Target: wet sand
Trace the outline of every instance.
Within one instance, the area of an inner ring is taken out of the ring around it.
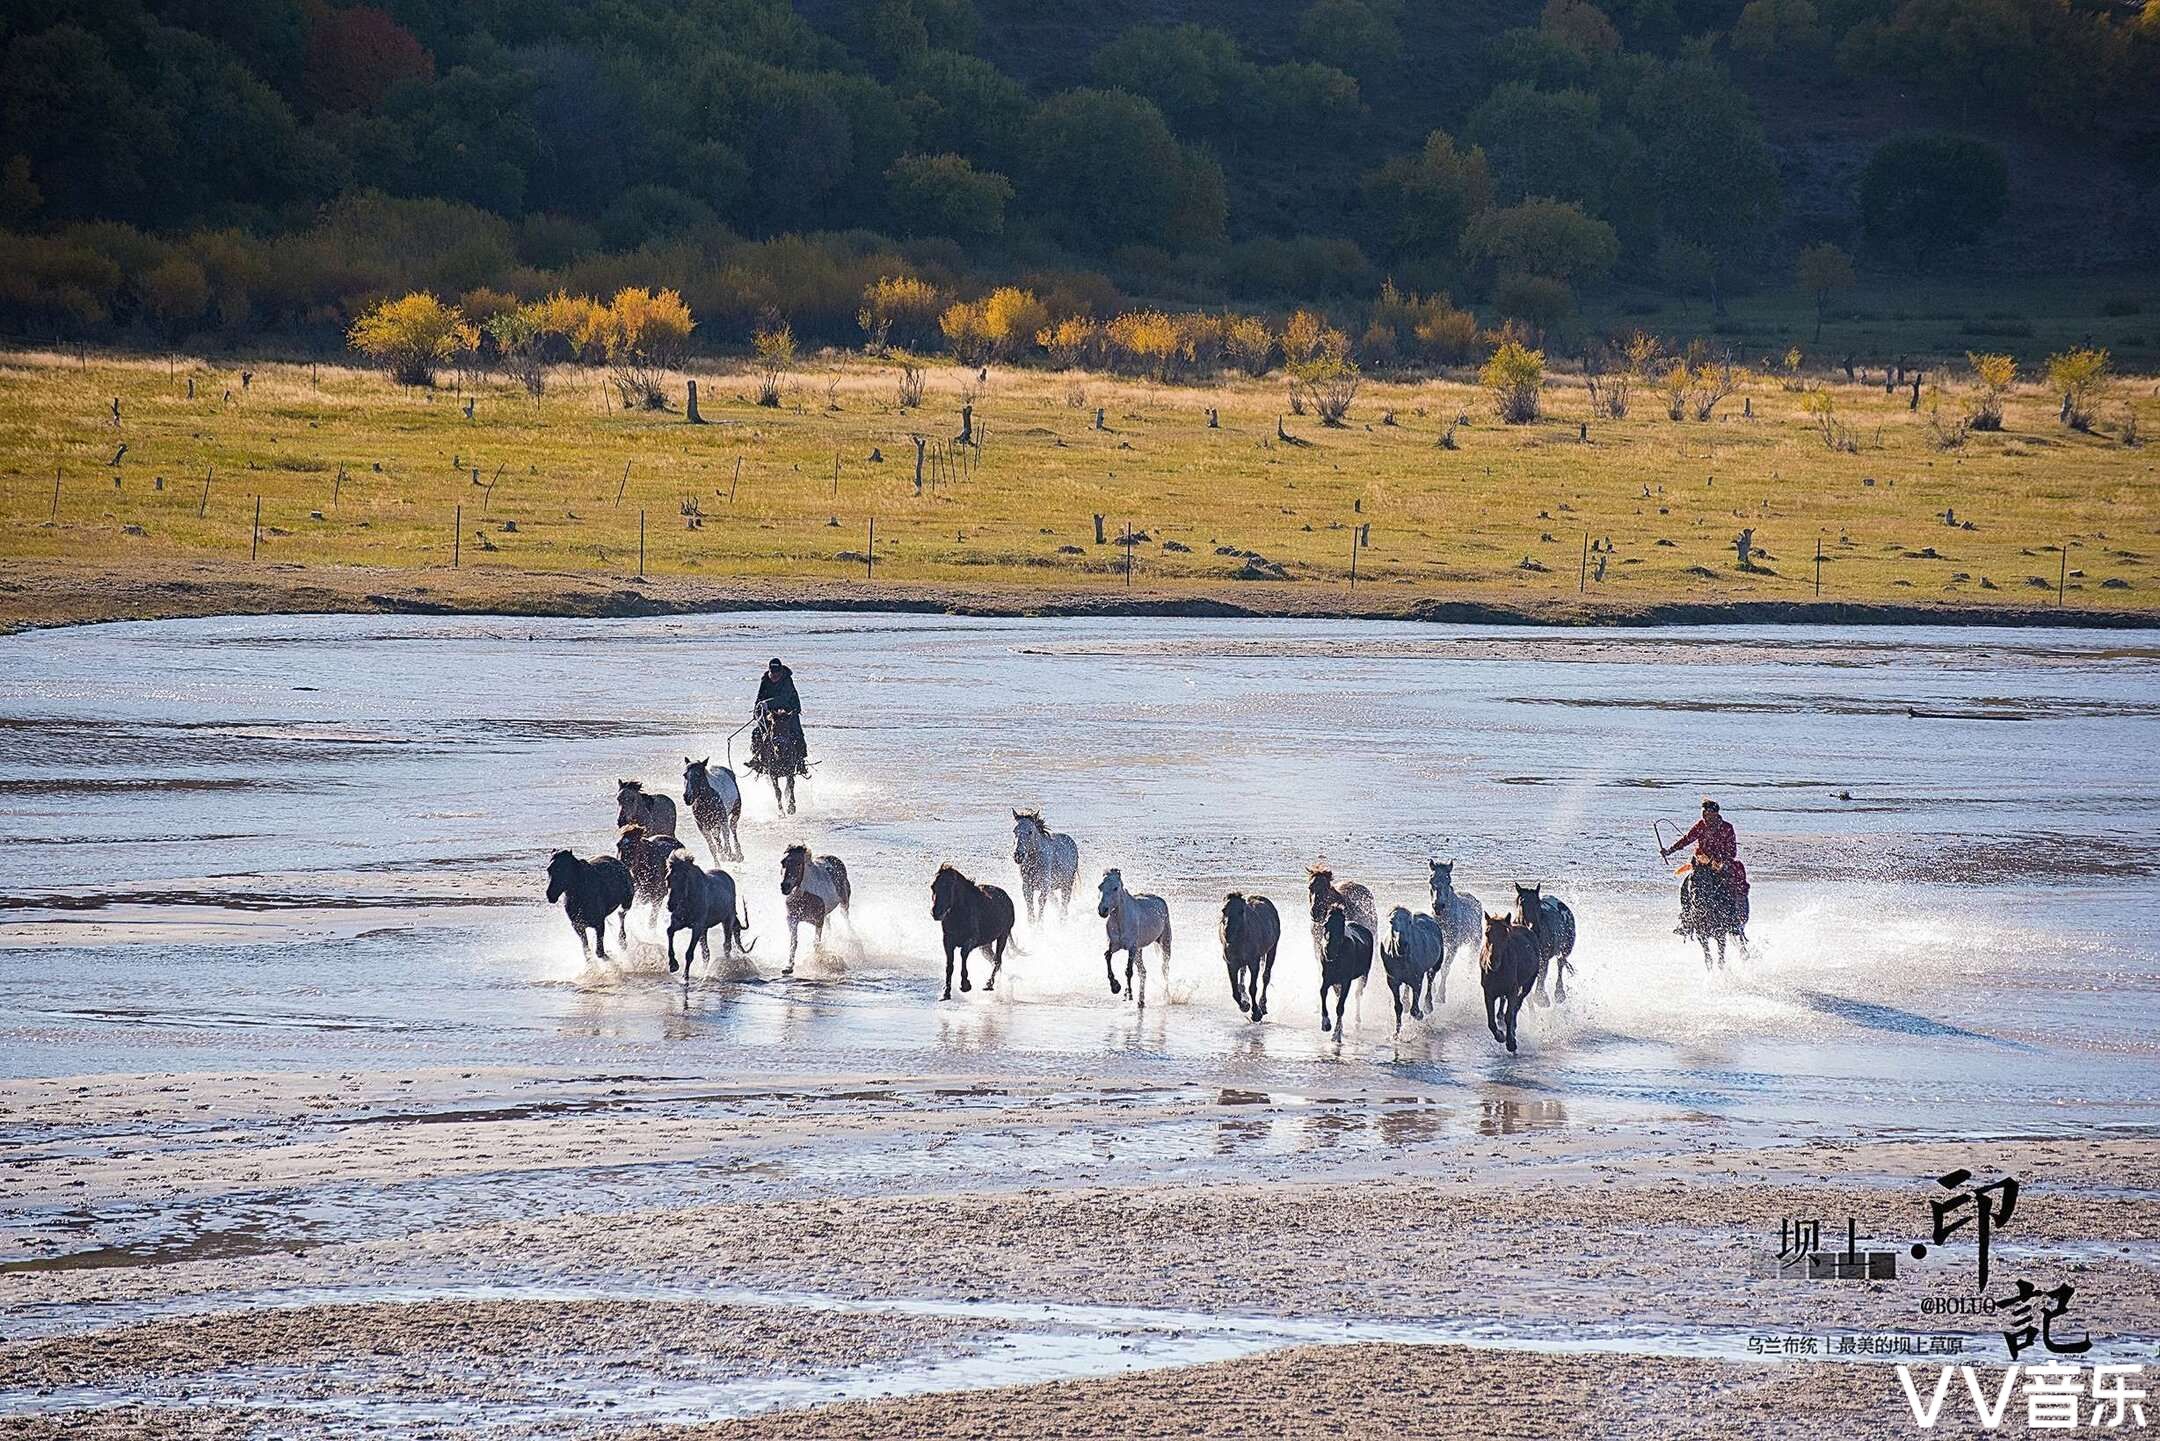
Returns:
[[[78,1435],[617,1434],[739,1416],[712,1436],[1415,1434],[1701,1434],[1771,1423],[1771,1434],[1865,1435],[1904,1414],[1893,1374],[1881,1363],[1751,1356],[1751,1336],[1961,1335],[1968,1359],[1999,1367],[2003,1343],[1986,1319],[1924,1316],[1924,1298],[1973,1292],[1971,1247],[1953,1244],[1887,1282],[1810,1282],[1762,1274],[1783,1217],[1855,1218],[1862,1250],[1925,1240],[1932,1178],[1957,1166],[2023,1178],[2028,1191],[1994,1250],[1995,1292],[2021,1273],[2076,1282],[2078,1319],[2116,1359],[2150,1359],[2160,1325],[2160,1141],[1808,1137],[1693,1117],[1576,1122],[1533,1096],[1498,1097],[1466,1113],[1397,1082],[1347,1082],[1328,1098],[945,1077],[733,1078],[726,1088],[617,1077],[430,1073],[23,1080],[0,1089],[16,1127],[0,1207],[18,1217],[60,1204],[91,1217],[149,1201],[166,1216],[228,1216],[241,1229],[170,1246],[49,1255],[0,1270],[9,1334],[0,1350],[0,1436]],[[521,1179],[547,1204],[513,1220],[500,1201]],[[819,1154],[843,1158],[859,1186],[820,1179]],[[982,1136],[997,1138],[994,1175],[964,1157]],[[333,1204],[354,1189],[382,1198],[375,1213]],[[279,1229],[279,1207],[314,1226]]]

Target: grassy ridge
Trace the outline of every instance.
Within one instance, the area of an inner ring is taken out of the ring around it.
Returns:
[[[879,583],[1113,592],[1123,584],[1118,532],[1126,522],[1149,537],[1134,549],[1135,583],[1157,591],[1310,597],[1346,587],[1355,525],[1372,526],[1357,563],[1360,592],[1530,603],[1574,597],[1586,536],[1613,544],[1605,578],[1587,585],[1593,603],[1800,599],[1814,595],[1814,545],[1822,541],[1825,600],[2031,604],[2053,598],[2060,541],[2071,541],[2068,604],[2144,610],[2160,605],[2160,451],[2058,426],[2051,397],[2024,388],[2011,398],[2006,431],[1941,451],[1904,395],[1831,381],[1863,450],[1832,453],[1776,380],[1758,380],[1707,423],[1667,421],[1659,397],[1639,388],[1630,419],[1593,421],[1579,380],[1548,380],[1544,422],[1502,428],[1474,385],[1454,380],[1367,385],[1343,430],[1287,416],[1296,445],[1275,439],[1285,391],[1277,378],[1192,387],[994,367],[975,404],[987,439],[972,477],[915,492],[912,433],[951,438],[974,370],[936,369],[922,409],[900,410],[893,367],[850,357],[805,362],[779,411],[753,406],[748,375],[701,372],[703,426],[609,405],[597,373],[563,372],[538,407],[505,384],[482,383],[468,420],[461,394],[401,390],[373,371],[264,364],[243,392],[236,371],[185,362],[15,353],[0,361],[0,557],[107,573],[287,566],[449,567],[482,569],[625,577],[637,573],[642,510],[647,574],[688,580],[837,582],[863,576],[868,521],[875,517]],[[2144,433],[2160,434],[2153,383],[2123,380],[2102,412],[2111,428],[2132,405]],[[1731,540],[1752,525],[1763,571],[1740,573]],[[1246,560],[1255,551],[1290,578],[1238,579]],[[262,502],[260,555],[249,561],[256,497]],[[1437,442],[1462,414],[1454,451]],[[1093,543],[1096,512],[1114,543]]]

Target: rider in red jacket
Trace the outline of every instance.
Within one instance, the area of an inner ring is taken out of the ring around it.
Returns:
[[[1692,844],[1697,854],[1709,860],[1730,882],[1744,915],[1749,884],[1744,866],[1737,856],[1737,834],[1731,823],[1723,819],[1717,801],[1705,798],[1702,803],[1702,818],[1672,845],[1661,848],[1661,854],[1667,856]]]

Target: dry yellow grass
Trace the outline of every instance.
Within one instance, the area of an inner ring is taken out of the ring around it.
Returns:
[[[260,363],[243,391],[238,367],[187,360],[0,355],[0,557],[37,566],[150,575],[181,566],[240,574],[270,566],[432,568],[464,568],[619,577],[637,574],[641,512],[648,575],[685,581],[833,585],[859,579],[874,517],[877,583],[1113,594],[1123,585],[1122,526],[1148,537],[1133,549],[1134,584],[1156,592],[1230,592],[1255,607],[1306,609],[1347,589],[1354,527],[1370,524],[1370,545],[1357,553],[1359,598],[1439,596],[1530,606],[1575,598],[1586,539],[1612,546],[1603,578],[1586,584],[1592,604],[1812,599],[1819,539],[1824,600],[2050,604],[2067,540],[2070,607],[2151,610],[2160,600],[2160,450],[2060,427],[2051,397],[2023,387],[2010,399],[2007,430],[1944,451],[1902,393],[1826,380],[1863,448],[1831,452],[1792,392],[1760,379],[1704,423],[1666,420],[1659,396],[1639,388],[1628,420],[1593,420],[1579,379],[1549,378],[1542,422],[1506,428],[1475,385],[1458,380],[1367,384],[1342,430],[1285,414],[1296,445],[1275,438],[1286,390],[1278,377],[1189,387],[1039,370],[935,368],[921,409],[899,409],[895,366],[858,358],[813,358],[793,373],[783,409],[757,408],[747,373],[699,370],[705,426],[610,405],[598,372],[560,371],[539,406],[505,383],[414,393],[358,368]],[[987,439],[970,474],[915,489],[912,434],[951,439],[967,390]],[[2134,407],[2141,431],[2160,434],[2153,381],[2123,379],[2101,412],[2110,430]],[[1245,557],[1249,550],[1285,567],[1288,580],[1237,579]],[[1753,526],[1761,570],[1740,572],[1732,540]],[[261,550],[249,560],[256,500],[261,499]],[[1459,415],[1456,450],[1438,443]]]

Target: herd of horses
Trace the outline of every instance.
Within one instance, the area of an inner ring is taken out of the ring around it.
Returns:
[[[1383,929],[1373,891],[1319,863],[1306,870],[1306,910],[1320,970],[1320,1026],[1340,1041],[1345,1007],[1359,1001],[1377,961],[1392,996],[1398,1035],[1405,1015],[1421,1020],[1445,1003],[1448,968],[1467,953],[1477,957],[1487,1025],[1495,1040],[1515,1052],[1517,1015],[1533,994],[1540,1005],[1563,1002],[1578,931],[1572,909],[1537,886],[1515,885],[1514,907],[1497,915],[1453,884],[1453,861],[1429,861],[1430,911],[1394,906]],[[656,926],[663,908],[669,969],[685,976],[700,950],[711,967],[710,932],[721,932],[724,957],[750,953],[748,905],[728,871],[701,866],[676,834],[678,811],[672,798],[625,779],[617,784],[617,853],[588,859],[557,850],[547,867],[549,902],[561,901],[583,951],[606,959],[606,922],[614,917],[624,946],[630,910],[643,903]],[[940,924],[945,968],[943,998],[973,989],[969,958],[984,955],[991,966],[982,989],[993,992],[1021,913],[1040,924],[1053,901],[1068,914],[1080,873],[1077,841],[1049,829],[1038,809],[1013,811],[1014,859],[1021,881],[1021,907],[1005,889],[941,864],[931,882],[931,916]],[[1097,913],[1105,927],[1104,961],[1109,990],[1145,1008],[1148,950],[1154,947],[1165,986],[1172,947],[1171,908],[1161,896],[1129,889],[1119,868],[1109,868],[1098,883]],[[1218,931],[1233,1000],[1249,1021],[1264,1020],[1283,925],[1268,897],[1235,890],[1223,900]],[[784,974],[793,974],[801,926],[810,925],[821,948],[827,922],[849,910],[853,889],[844,861],[797,843],[783,852],[779,885],[790,933]],[[715,859],[741,861],[741,791],[731,770],[685,757],[683,800]],[[679,963],[674,941],[687,932],[688,948]],[[1122,984],[1115,961],[1124,952]]]

